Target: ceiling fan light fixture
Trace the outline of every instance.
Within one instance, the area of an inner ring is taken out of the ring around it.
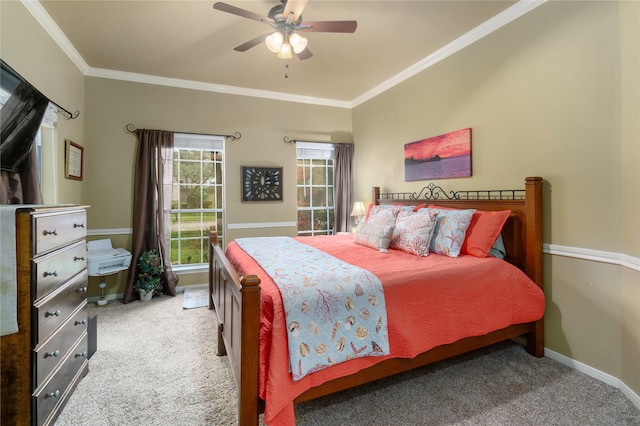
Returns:
[[[276,31],[265,38],[265,43],[267,47],[270,51],[275,53],[279,53],[283,44],[284,38],[280,32]]]
[[[308,43],[307,39],[300,35],[296,33],[293,33],[289,38],[289,42],[291,45],[295,54],[298,54],[302,52],[307,47],[307,43]]]
[[[289,59],[293,58],[293,49],[291,45],[291,44],[284,42],[281,46],[279,51],[277,55],[278,58],[285,59]]]

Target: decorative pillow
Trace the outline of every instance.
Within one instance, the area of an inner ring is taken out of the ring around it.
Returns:
[[[383,253],[387,253],[394,227],[393,225],[381,226],[365,222],[361,222],[358,226],[353,241],[357,244],[376,249]]]
[[[503,227],[511,213],[511,210],[495,211],[490,211],[476,210],[473,214],[471,221],[467,229],[465,239],[461,249],[461,253],[476,256],[474,257],[484,258],[488,256],[491,249],[501,232]],[[428,207],[444,210],[457,210],[435,205],[431,205]]]
[[[426,207],[426,203],[423,203],[415,206],[413,206],[413,210],[414,212],[418,212],[421,209]]]
[[[495,257],[497,258],[504,259],[506,255],[506,248],[505,248],[503,240],[502,235],[499,235],[496,241],[492,247],[489,253],[489,256]]]
[[[438,211],[429,211],[425,209],[419,212],[414,212],[400,211],[397,216],[389,248],[398,249],[419,256],[428,256],[430,243],[438,216]]]
[[[473,214],[476,210],[475,209],[455,210],[450,210],[430,207],[425,210],[438,211],[438,216],[437,221],[430,247],[431,251],[451,257],[458,257],[465,239],[466,231],[470,223]]]
[[[476,211],[473,216],[467,232],[465,242],[462,248],[462,253],[466,253],[474,256],[483,258],[488,256],[491,248],[499,237],[503,227],[511,213],[510,209],[503,211]]]
[[[367,223],[384,227],[385,226],[394,226],[396,217],[398,213],[401,209],[399,206],[390,206],[374,205],[369,212],[368,218],[364,221]]]
[[[366,215],[365,216],[365,222],[367,221],[370,215],[372,209],[377,206],[380,209],[394,209],[397,211],[395,212],[404,210],[409,211],[416,211],[420,208],[426,207],[426,204],[422,204],[418,206],[407,205],[397,204],[381,204],[377,205],[371,202],[368,206]]]

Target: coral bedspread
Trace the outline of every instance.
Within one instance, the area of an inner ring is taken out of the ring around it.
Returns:
[[[308,389],[335,378],[349,375],[387,358],[412,358],[434,347],[453,342],[466,337],[483,335],[510,325],[535,321],[544,316],[544,296],[540,288],[515,266],[496,258],[479,258],[468,255],[453,258],[432,253],[423,258],[397,250],[389,250],[388,255],[354,243],[352,234],[331,236],[300,237],[296,240],[323,250],[349,263],[367,269],[377,275],[383,284],[387,306],[390,355],[382,357],[367,357],[351,360],[308,375],[294,383],[288,369],[287,336],[283,305],[279,290],[263,269],[234,242],[229,244],[225,254],[240,275],[256,274],[261,278],[260,384],[260,397],[265,400],[265,422],[270,425],[294,425],[293,400]]]

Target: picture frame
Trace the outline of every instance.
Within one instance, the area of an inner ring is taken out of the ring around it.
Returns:
[[[80,145],[70,140],[66,139],[65,142],[65,177],[70,179],[83,180],[84,151],[84,148]]]
[[[241,166],[242,186],[242,202],[267,201],[283,201],[282,190],[282,179],[283,167],[269,167]]]
[[[471,128],[463,129],[405,144],[404,151],[405,181],[413,181],[452,178],[468,177],[472,176]]]

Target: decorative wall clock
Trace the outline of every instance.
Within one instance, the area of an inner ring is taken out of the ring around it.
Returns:
[[[282,167],[254,167],[242,166],[242,201],[282,201]]]

